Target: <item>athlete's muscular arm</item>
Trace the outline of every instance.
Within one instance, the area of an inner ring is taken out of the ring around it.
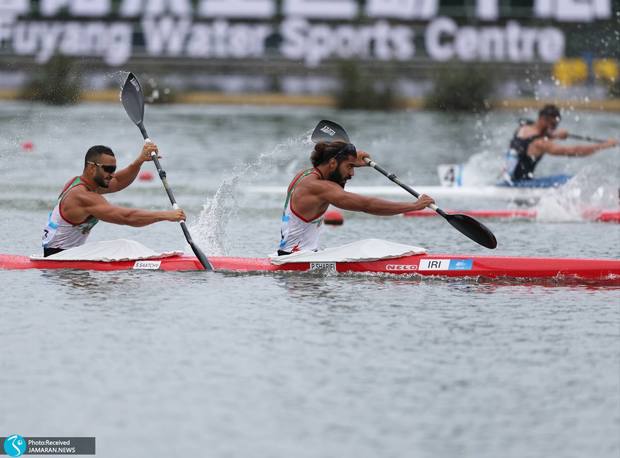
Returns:
[[[546,153],[553,155],[564,156],[588,156],[595,153],[600,150],[612,147],[618,145],[618,140],[610,139],[602,143],[591,145],[559,145],[549,140],[542,139],[535,142],[532,146],[533,151],[536,156]]]
[[[92,215],[100,220],[111,223],[139,227],[145,226],[160,221],[168,221],[177,222],[186,219],[184,211],[182,209],[166,211],[152,211],[139,209],[135,209],[111,205],[104,197],[94,193],[80,196],[80,202],[83,209],[88,215]]]
[[[569,134],[567,130],[565,129],[557,129],[552,132],[551,131],[550,137],[556,139],[567,139]]]
[[[108,188],[100,188],[99,192],[103,194],[106,193],[110,193],[119,191],[130,185],[136,178],[144,162],[153,160],[150,153],[154,151],[157,152],[157,146],[153,143],[149,142],[144,144],[141,152],[135,160],[128,166],[116,172],[113,179],[111,180]]]
[[[358,211],[380,216],[387,216],[399,214],[410,211],[415,211],[424,209],[435,201],[430,197],[422,194],[416,202],[397,202],[366,196],[344,191],[341,187],[334,183],[327,186],[314,187],[317,197],[337,207],[345,210]]]

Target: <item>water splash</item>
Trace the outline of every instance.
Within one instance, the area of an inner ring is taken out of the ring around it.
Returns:
[[[226,243],[227,233],[226,229],[230,221],[234,219],[239,207],[237,189],[240,182],[261,174],[262,170],[273,167],[273,162],[283,158],[289,158],[292,150],[311,143],[309,131],[302,137],[292,138],[275,146],[272,151],[261,153],[256,160],[235,167],[230,177],[224,180],[213,197],[207,200],[195,224],[189,227],[196,243],[209,255],[227,255]]]
[[[125,70],[118,70],[114,71],[109,71],[102,74],[104,80],[110,80],[117,86],[119,90],[119,94],[130,72]]]
[[[498,155],[496,150],[484,150],[470,157],[463,167],[462,176],[462,181],[465,186],[479,186],[496,184],[500,180],[504,162],[502,156]]]
[[[594,219],[602,209],[619,209],[619,202],[617,177],[610,175],[601,165],[591,165],[584,168],[563,186],[552,190],[541,198],[536,207],[538,220],[553,222],[580,221]]]
[[[503,166],[503,156],[497,153],[498,147],[496,138],[488,133],[487,127],[492,114],[487,112],[484,116],[476,121],[475,130],[475,136],[480,146],[480,151],[471,155],[463,165],[461,173],[461,182],[463,186],[474,186],[493,185],[500,179]]]

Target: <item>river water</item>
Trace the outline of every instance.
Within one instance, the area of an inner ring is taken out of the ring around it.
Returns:
[[[620,288],[591,285],[530,284],[404,279],[367,276],[251,275],[145,272],[2,271],[0,338],[0,436],[96,436],[98,456],[321,457],[617,457],[620,451]],[[478,183],[493,183],[501,166],[501,155],[520,116],[534,116],[530,111],[457,116],[423,112],[376,113],[297,108],[164,106],[147,108],[145,125],[161,150],[163,165],[195,238],[207,254],[263,256],[275,250],[279,237],[279,217],[284,196],[254,193],[253,186],[285,186],[296,170],[308,165],[309,133],[322,117],[343,123],[357,147],[370,151],[376,161],[412,185],[438,185],[437,164],[465,163],[470,179]],[[4,102],[0,105],[1,253],[38,254],[42,226],[62,184],[80,172],[85,150],[99,142],[113,147],[121,166],[131,161],[141,148],[141,136],[119,105],[83,105],[67,108]],[[576,173],[571,187],[543,198],[537,208],[544,217],[537,221],[489,221],[500,243],[495,254],[619,258],[620,230],[617,225],[586,222],[575,216],[575,209],[596,205],[616,209],[620,156],[616,148],[584,159],[544,158],[539,173]],[[434,252],[486,253],[440,219],[383,218],[345,212],[345,225],[324,230],[325,247],[370,237],[423,246]],[[187,249],[178,224],[162,223],[140,229],[101,224],[94,229],[91,241],[128,237],[158,250]],[[137,182],[111,199],[115,204],[164,209],[169,204],[159,181]],[[568,111],[564,116],[565,127],[578,133],[602,137],[617,135],[615,115]],[[437,203],[447,208],[514,208],[516,203],[455,198]],[[357,169],[353,185],[384,186],[387,179],[370,169]]]

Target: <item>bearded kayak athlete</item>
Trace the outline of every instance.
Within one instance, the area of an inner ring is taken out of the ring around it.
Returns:
[[[502,179],[501,185],[520,187],[543,187],[558,186],[567,182],[572,177],[568,175],[557,175],[538,178],[534,178],[534,170],[545,154],[561,156],[570,156],[579,157],[588,156],[598,151],[616,146],[619,142],[613,139],[609,139],[603,142],[592,145],[571,145],[565,146],[559,145],[553,140],[568,138],[569,134],[567,130],[557,128],[561,120],[561,115],[557,106],[548,103],[539,111],[538,118],[535,122],[520,123],[520,127],[516,130],[510,143],[509,149],[506,155],[506,163]]]
[[[99,220],[116,224],[140,227],[161,221],[178,222],[187,219],[182,209],[164,211],[153,211],[129,208],[111,205],[101,194],[117,192],[129,186],[136,178],[143,163],[152,160],[151,153],[157,151],[157,146],[153,143],[145,143],[140,155],[127,167],[117,172],[115,155],[109,147],[101,145],[92,146],[85,154],[83,174],[73,178],[66,183],[58,198],[56,205],[49,214],[48,221],[43,231],[42,244],[45,257],[84,244],[93,228]]]
[[[428,195],[421,195],[416,202],[397,202],[364,196],[344,190],[347,181],[354,177],[354,168],[367,166],[364,159],[369,158],[369,154],[363,151],[358,151],[353,144],[340,141],[316,143],[310,159],[313,167],[297,173],[288,187],[281,224],[281,239],[277,255],[285,255],[300,251],[317,251],[319,246],[319,236],[324,214],[330,204],[341,209],[368,213],[373,215],[386,216],[424,209],[435,202]]]

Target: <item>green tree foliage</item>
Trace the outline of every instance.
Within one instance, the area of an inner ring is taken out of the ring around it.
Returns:
[[[445,111],[471,111],[478,112],[488,110],[495,85],[494,78],[489,67],[473,65],[453,66],[442,68],[434,80],[434,87],[425,100],[425,108]]]
[[[339,64],[338,72],[339,80],[339,89],[336,94],[337,107],[341,109],[391,110],[399,108],[401,104],[394,88],[393,78],[388,73],[384,73],[382,77],[372,76],[370,70],[364,70],[356,61],[344,61]]]
[[[76,67],[75,61],[68,57],[60,55],[56,55],[50,59],[22,89],[20,98],[33,101],[40,101],[54,105],[60,105],[73,104],[79,101],[81,90],[80,77]]]

